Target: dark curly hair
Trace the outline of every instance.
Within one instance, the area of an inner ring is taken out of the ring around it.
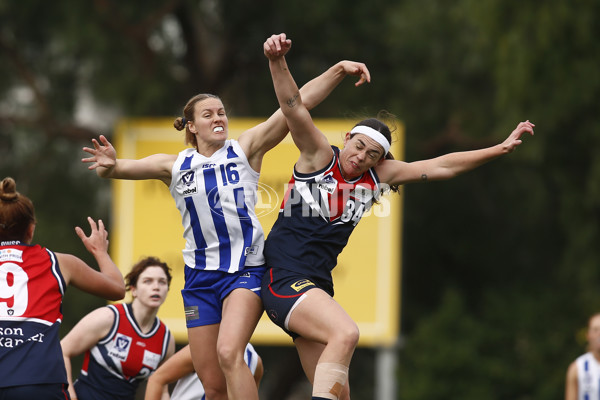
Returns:
[[[129,291],[132,287],[136,287],[138,279],[141,274],[147,268],[153,266],[157,266],[163,269],[167,277],[168,285],[170,288],[171,279],[172,281],[171,268],[167,264],[156,257],[151,256],[142,259],[135,264],[132,268],[130,272],[125,276],[125,285]]]

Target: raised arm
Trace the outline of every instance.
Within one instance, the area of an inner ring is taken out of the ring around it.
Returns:
[[[291,46],[291,41],[286,39],[284,35],[274,35],[265,42],[264,52],[268,59],[274,87],[280,107],[285,117],[294,141],[301,153],[295,168],[301,172],[311,172],[319,169],[326,165],[331,159],[332,153],[328,140],[318,129],[314,124],[296,84],[289,70],[285,57]]]
[[[427,181],[444,180],[453,178],[463,173],[474,169],[503,155],[513,152],[522,142],[522,136],[527,133],[533,135],[534,124],[528,121],[518,124],[504,142],[491,147],[470,151],[450,153],[431,159],[408,163],[394,160],[385,160],[376,166],[376,171],[382,182],[393,185]]]
[[[138,160],[124,159],[117,159],[116,152],[112,145],[105,136],[101,135],[98,140],[92,138],[93,148],[85,147],[82,150],[92,155],[91,157],[83,158],[82,162],[91,164],[87,169],[96,170],[99,177],[106,178],[136,180],[151,179],[157,179],[162,181],[168,186],[171,180],[171,169],[177,157],[176,155],[162,154],[156,154]]]
[[[76,233],[82,241],[87,250],[93,255],[99,267],[100,271],[95,270],[79,258],[69,254],[56,253],[60,269],[66,282],[84,291],[98,296],[108,300],[119,300],[123,298],[126,290],[122,274],[111,258],[108,252],[108,234],[101,219],[97,223],[90,217],[87,218],[91,229],[90,237],[86,236],[83,230],[79,227],[75,228]]]
[[[321,103],[342,81],[348,75],[359,77],[354,86],[359,87],[366,82],[370,82],[370,74],[365,64],[352,61],[344,60],[335,64],[322,74],[306,83],[300,90],[304,106],[309,110]],[[287,134],[289,129],[282,111],[278,109],[268,120],[245,132],[240,138],[240,142],[245,148],[247,154],[252,163],[253,156],[261,160],[263,155],[281,141]],[[284,45],[292,43],[286,39],[284,34],[271,36],[267,41],[273,44],[277,42]]]

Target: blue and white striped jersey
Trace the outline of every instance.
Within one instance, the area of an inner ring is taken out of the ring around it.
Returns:
[[[181,214],[186,244],[183,254],[185,264],[191,268],[222,271],[232,273],[243,270],[246,265],[255,266],[264,264],[264,234],[255,212],[259,174],[251,168],[241,147],[237,141],[231,139],[226,141],[224,146],[210,157],[206,157],[200,154],[192,147],[180,152],[172,170],[172,181],[169,189]]]
[[[204,387],[195,372],[185,376],[178,380],[171,394],[171,400],[206,400]],[[248,342],[244,354],[244,360],[249,367],[253,375],[255,374],[258,362],[258,354],[252,345]]]
[[[589,352],[580,356],[576,359],[578,383],[578,400],[600,400],[600,365],[591,352]]]

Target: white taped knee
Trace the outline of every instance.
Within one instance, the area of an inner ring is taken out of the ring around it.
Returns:
[[[319,363],[316,367],[313,388],[313,396],[316,396],[328,399],[337,400],[339,397],[347,381],[349,368],[343,364],[335,363]]]

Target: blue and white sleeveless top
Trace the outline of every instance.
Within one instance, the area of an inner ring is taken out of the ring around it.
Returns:
[[[578,383],[578,400],[600,400],[600,365],[591,352],[589,352],[582,355],[576,359]]]
[[[259,174],[252,169],[241,147],[237,141],[230,139],[225,142],[224,146],[210,157],[206,157],[198,153],[195,148],[189,148],[180,152],[172,170],[172,181],[169,189],[181,214],[186,244],[183,254],[185,265],[192,268],[210,270],[216,270],[232,273],[243,270],[245,266],[256,266],[264,264],[264,234],[255,212]]]
[[[195,372],[194,372],[179,379],[176,384],[170,396],[171,400],[206,400],[205,391],[200,380]],[[252,345],[248,342],[244,354],[244,359],[249,368],[253,376],[256,372],[258,361],[258,354]]]

